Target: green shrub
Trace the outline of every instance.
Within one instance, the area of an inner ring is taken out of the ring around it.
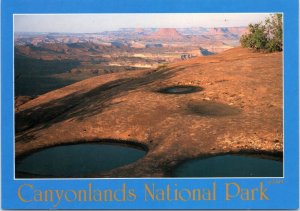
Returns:
[[[282,44],[283,46],[282,37],[282,14],[275,14],[270,16],[270,18],[267,18],[264,23],[250,24],[249,24],[248,28],[249,32],[241,37],[240,42],[242,46],[242,47],[251,48],[259,51],[259,50],[271,52],[280,51],[282,51]]]

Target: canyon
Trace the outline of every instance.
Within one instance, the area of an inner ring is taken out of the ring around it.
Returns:
[[[168,63],[193,58],[199,56],[205,56],[219,53],[239,45],[239,38],[247,32],[247,27],[210,28],[196,27],[194,28],[126,28],[113,31],[108,31],[96,33],[26,33],[16,32],[14,39],[15,45],[14,50],[15,64],[16,96],[36,96],[72,83],[95,76],[116,72],[138,70],[142,70],[162,66]],[[33,88],[32,82],[36,84]]]

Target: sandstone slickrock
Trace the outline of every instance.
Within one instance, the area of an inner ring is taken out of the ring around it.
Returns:
[[[93,141],[103,139],[116,139],[132,141],[146,145],[149,150],[147,155],[135,163],[109,171],[103,174],[95,174],[94,177],[161,177],[168,176],[171,169],[181,161],[202,156],[215,155],[220,153],[251,152],[276,155],[280,158],[283,152],[283,142],[282,53],[265,54],[252,52],[246,49],[235,48],[216,55],[195,58],[170,64],[164,67],[155,69],[115,73],[94,77],[42,95],[19,106],[16,115],[16,126],[15,153],[17,157],[38,149],[61,144]],[[203,91],[178,95],[167,95],[155,91],[161,88],[179,85],[203,86]]]

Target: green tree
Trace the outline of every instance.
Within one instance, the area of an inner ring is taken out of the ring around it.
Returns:
[[[282,51],[282,44],[283,46],[282,39],[282,14],[275,14],[267,18],[264,23],[250,24],[249,23],[248,30],[249,30],[248,34],[242,36],[240,40],[242,47],[251,48],[257,50],[259,50],[271,52],[278,51]]]
[[[270,17],[272,18],[267,18],[265,22],[266,27],[267,31],[268,43],[267,49],[269,49],[269,51],[282,51],[283,42],[282,39],[283,32],[282,27],[282,14],[275,14]]]

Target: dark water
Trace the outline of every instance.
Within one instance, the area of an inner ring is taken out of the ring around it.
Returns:
[[[283,177],[283,162],[265,159],[254,157],[250,157],[234,155],[224,155],[222,156],[216,156],[208,158],[200,158],[192,160],[187,161],[178,166],[172,173],[174,177]]]
[[[67,145],[48,148],[31,154],[16,163],[16,171],[19,172],[45,176],[58,177],[78,177],[106,171],[131,163],[143,157],[147,153],[144,150],[127,146],[129,145],[111,144],[85,143],[86,144]]]
[[[201,91],[204,89],[200,87],[190,86],[171,86],[173,87],[169,87],[163,88],[159,90],[158,91],[158,92],[166,94],[184,94],[196,92]]]

